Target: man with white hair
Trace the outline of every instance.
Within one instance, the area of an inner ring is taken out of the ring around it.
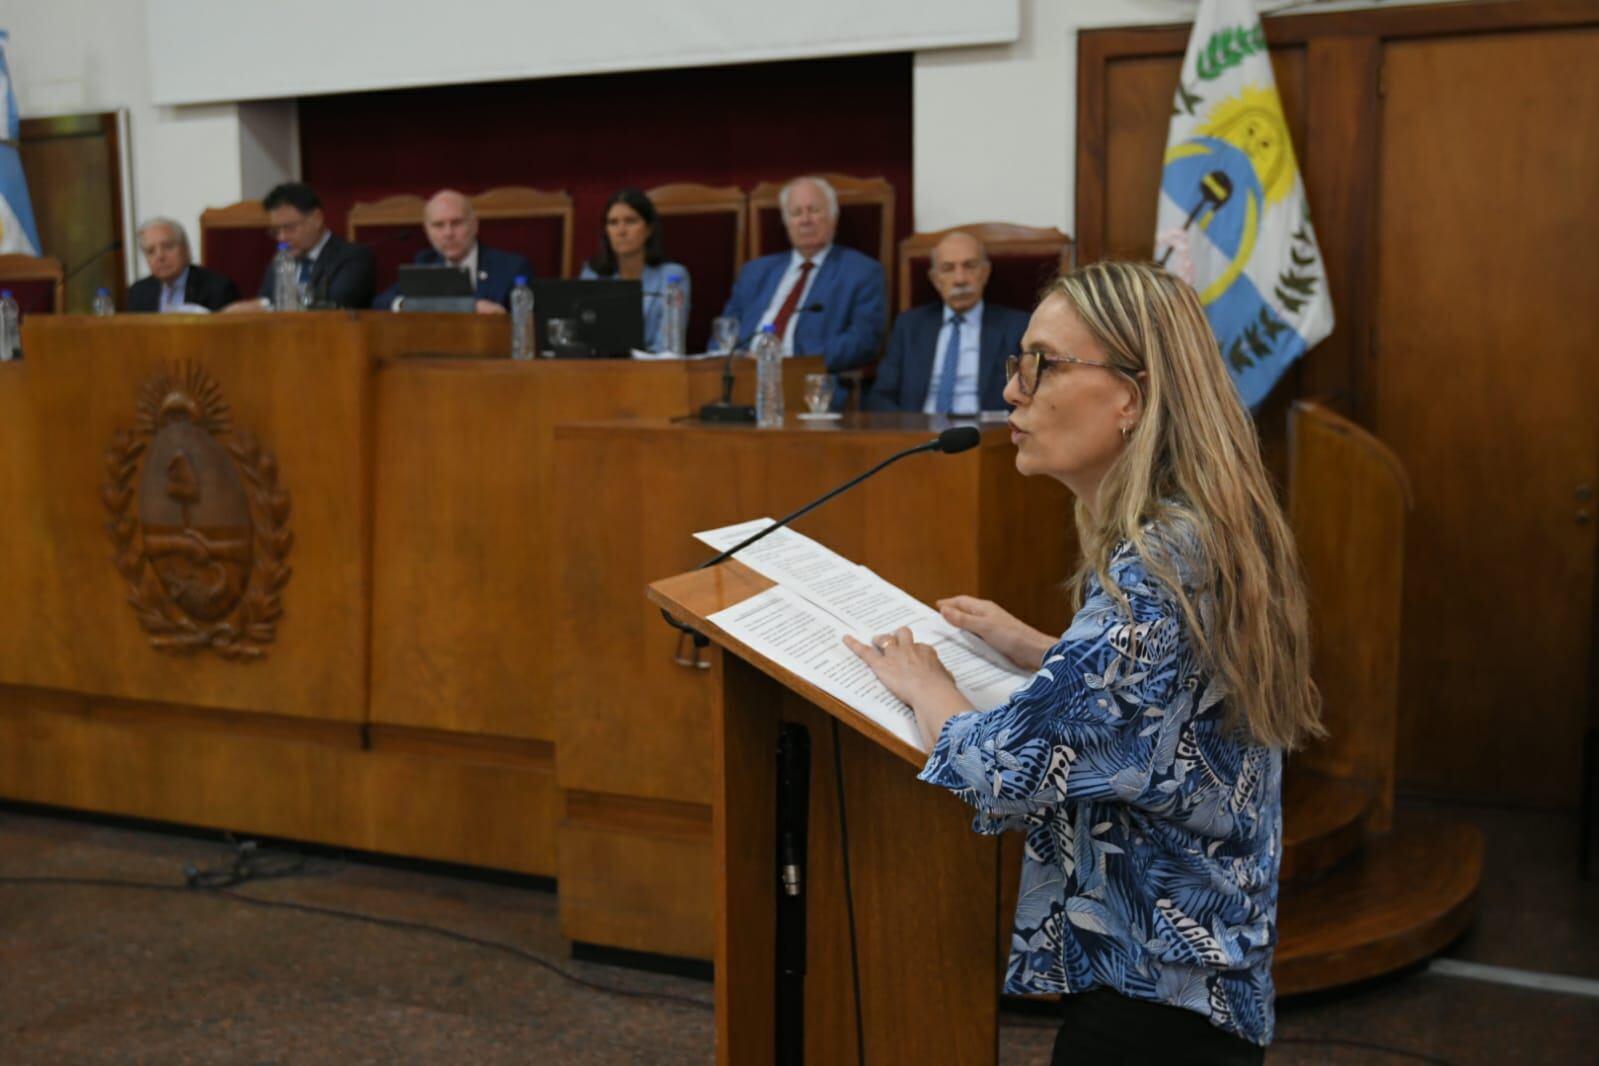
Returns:
[[[1031,316],[1026,312],[985,302],[984,293],[992,268],[984,244],[968,233],[955,231],[945,234],[932,251],[929,277],[941,301],[917,307],[898,316],[866,406],[873,409],[964,415],[1009,408],[1004,399],[1006,357],[1018,353]]]
[[[833,243],[838,217],[837,194],[823,178],[810,176],[793,179],[781,190],[779,203],[792,250],[759,258],[743,266],[722,314],[738,318],[742,333],[751,336],[770,323],[783,341],[784,355],[823,355],[828,370],[834,372],[868,366],[878,353],[886,323],[886,281],[880,262],[859,252]]]
[[[169,218],[157,217],[146,220],[137,229],[138,246],[145,259],[150,275],[133,283],[126,294],[125,307],[129,312],[150,312],[184,310],[199,307],[215,311],[239,299],[239,292],[233,281],[221,274],[193,263],[186,233],[179,223]]]
[[[434,194],[424,206],[423,228],[431,247],[417,254],[414,262],[424,265],[457,267],[467,273],[474,285],[477,313],[503,313],[508,309],[510,294],[518,276],[532,281],[533,272],[529,261],[522,255],[492,248],[478,242],[478,220],[470,199],[460,192],[446,188]],[[398,284],[379,294],[373,305],[380,309],[399,309]]]

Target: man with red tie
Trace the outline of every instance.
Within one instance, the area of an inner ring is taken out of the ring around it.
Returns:
[[[780,192],[779,203],[792,250],[759,258],[743,266],[722,314],[738,318],[742,334],[751,335],[770,323],[783,341],[784,355],[822,355],[830,373],[867,366],[876,358],[886,325],[886,285],[881,263],[852,249],[833,243],[838,217],[837,193],[820,177],[800,177],[788,183]]]

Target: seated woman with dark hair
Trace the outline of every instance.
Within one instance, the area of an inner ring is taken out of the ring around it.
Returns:
[[[684,317],[688,316],[690,280],[688,270],[680,264],[667,261],[657,211],[648,196],[636,189],[626,188],[615,193],[606,203],[599,250],[582,268],[581,279],[639,279],[642,283],[645,346],[652,352],[668,350],[668,339],[665,334],[665,289],[669,279],[678,276],[684,289]]]

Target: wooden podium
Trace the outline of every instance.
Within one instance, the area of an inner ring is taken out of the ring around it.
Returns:
[[[998,840],[971,831],[971,811],[950,794],[915,780],[926,755],[732,637],[706,619],[772,585],[734,560],[715,568],[686,573],[650,584],[648,597],[715,643],[720,699],[712,718],[714,773],[713,854],[716,873],[715,986],[717,1063],[751,1064],[778,1061],[777,977],[779,872],[776,751],[782,723],[805,726],[811,745],[803,893],[805,915],[803,1005],[804,1062],[833,1064],[859,1062],[858,1045],[870,1062],[994,1063],[997,1056],[997,1002],[1004,961],[999,948],[1000,850]],[[851,908],[859,963],[851,964]],[[859,976],[860,1034],[853,994]],[[792,1051],[797,1036],[787,1032],[782,1044]]]

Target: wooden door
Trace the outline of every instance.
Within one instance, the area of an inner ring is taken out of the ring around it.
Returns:
[[[1417,498],[1406,550],[1399,756],[1401,779],[1429,790],[1501,801],[1568,806],[1576,801],[1594,612],[1595,526],[1583,496],[1599,484],[1599,138],[1599,30],[1573,29],[1397,40],[1384,46],[1377,217],[1375,379],[1377,433],[1399,453],[1412,478]]]
[[[59,259],[68,273],[63,311],[88,314],[98,287],[106,287],[120,308],[127,285],[125,258],[118,241],[123,235],[120,133],[116,113],[110,112],[21,120],[19,132],[19,147],[43,254]]]

